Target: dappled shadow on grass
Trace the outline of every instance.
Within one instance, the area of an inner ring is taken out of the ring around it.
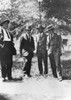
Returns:
[[[61,62],[63,67],[62,68],[62,73],[63,79],[70,79],[71,81],[71,60],[62,60],[62,62]]]
[[[22,69],[24,65],[23,62],[13,62],[13,69]]]
[[[11,100],[9,99],[3,95],[0,95],[0,100]]]
[[[22,82],[23,78],[21,77],[19,78],[13,78],[13,80],[9,80],[6,82]]]
[[[22,58],[19,62],[20,57],[17,62],[15,59],[13,62],[13,68],[17,69],[21,69],[24,68],[26,61]],[[35,55],[32,60],[32,64],[38,63],[37,62],[37,57]],[[17,56],[16,57],[17,59]],[[23,60],[22,61],[22,59],[23,59]]]
[[[71,68],[71,60],[62,60],[62,62],[61,62],[63,66],[63,68]]]

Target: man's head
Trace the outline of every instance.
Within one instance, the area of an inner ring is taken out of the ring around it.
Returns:
[[[55,32],[57,35],[61,35],[61,33],[59,29],[57,28],[55,28]]]
[[[54,25],[49,25],[47,28],[49,33],[54,33],[54,29],[55,30],[53,26]]]
[[[33,34],[32,33],[31,30],[33,29],[31,28],[33,27],[30,26],[26,27],[26,30],[29,35]]]
[[[6,29],[7,29],[10,22],[8,19],[7,20],[3,20],[0,24],[0,26],[2,26]]]
[[[39,28],[37,28],[40,33],[44,32],[45,26],[44,28],[41,24]]]

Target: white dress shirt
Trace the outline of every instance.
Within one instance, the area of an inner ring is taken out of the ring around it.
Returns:
[[[0,27],[0,33],[2,33],[4,37],[3,40],[4,41],[11,41],[11,37],[9,32],[7,31],[2,27]],[[3,34],[2,32],[3,30]]]

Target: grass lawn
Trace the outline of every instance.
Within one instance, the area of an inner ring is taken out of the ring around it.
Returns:
[[[62,73],[63,77],[66,77],[67,79],[71,79],[71,52],[70,51],[67,51],[62,55],[61,59],[62,69]]]

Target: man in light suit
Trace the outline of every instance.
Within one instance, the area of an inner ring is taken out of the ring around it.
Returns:
[[[61,47],[62,43],[61,42],[62,40],[60,35],[53,30],[55,30],[54,27],[51,26],[49,29],[49,32],[51,36],[50,38],[49,45],[49,51],[50,49],[49,57],[51,64],[51,65],[53,76],[59,79],[59,81],[62,81],[62,77],[61,64],[60,56],[62,55],[61,52]]]

